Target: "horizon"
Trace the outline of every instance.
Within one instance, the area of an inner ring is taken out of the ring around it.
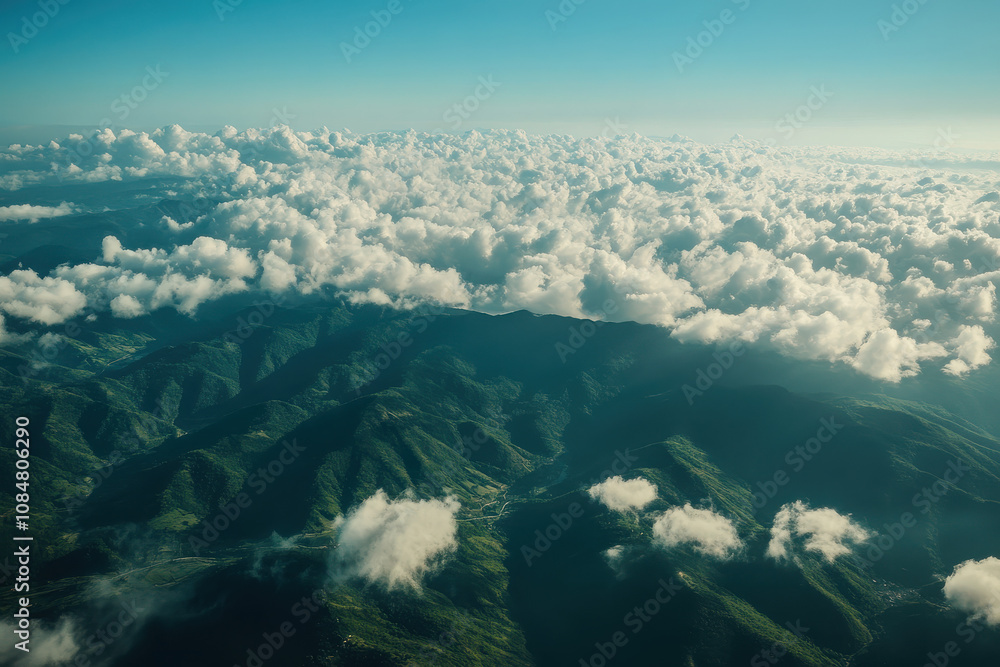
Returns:
[[[422,130],[412,127],[363,131],[356,131],[351,128],[322,125],[306,127],[281,122],[254,126],[236,126],[229,124],[218,126],[188,126],[178,123],[171,123],[155,126],[128,126],[34,125],[0,126],[0,150],[16,146],[40,146],[76,135],[88,139],[107,128],[117,136],[123,131],[151,135],[164,132],[174,126],[193,133],[216,137],[231,127],[238,132],[277,130],[284,127],[297,134],[316,134],[322,132],[338,132],[359,137],[414,133],[421,136],[463,136],[475,131],[482,134],[523,132],[532,137],[568,137],[575,140],[592,139],[611,139],[617,137],[635,137],[657,141],[687,141],[704,146],[718,146],[730,144],[740,140],[776,149],[870,149],[903,154],[931,151],[941,154],[977,154],[985,157],[1000,153],[1000,142],[995,146],[969,146],[953,128],[938,128],[929,134],[926,143],[902,142],[868,143],[861,141],[838,143],[808,142],[776,142],[773,135],[762,138],[737,131],[727,136],[720,130],[710,134],[710,138],[706,139],[680,132],[660,134],[638,132],[610,118],[602,131],[589,134],[569,132],[535,132],[516,127],[470,127],[452,131],[447,129]]]
[[[119,2],[97,6],[21,2],[0,9],[8,46],[0,50],[0,79],[4,80],[7,103],[0,115],[4,141],[11,132],[37,133],[37,127],[130,127],[143,131],[176,123],[186,128],[264,127],[278,120],[299,131],[323,126],[348,128],[357,133],[514,128],[534,134],[598,135],[619,129],[647,136],[685,135],[702,143],[724,141],[735,134],[782,145],[867,146],[893,149],[934,146],[942,130],[953,137],[952,147],[982,150],[1000,150],[1000,69],[989,67],[991,28],[1000,17],[997,3],[969,0],[945,5],[924,0],[808,6],[788,1],[731,0],[708,6],[640,2],[614,6],[571,0],[534,3],[523,0],[474,8],[450,1],[431,6],[389,0],[335,8],[312,0],[287,4],[184,0],[163,16],[142,4]]]

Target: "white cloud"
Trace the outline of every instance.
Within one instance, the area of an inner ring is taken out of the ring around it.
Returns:
[[[127,319],[138,317],[146,313],[145,309],[139,301],[134,296],[127,294],[121,294],[111,300],[110,305],[112,314],[116,317]]]
[[[457,500],[450,497],[444,500],[413,500],[409,496],[390,501],[383,490],[379,491],[335,522],[338,532],[336,549],[333,556],[334,576],[338,578],[361,577],[369,582],[383,585],[391,590],[402,587],[418,589],[422,578],[443,560],[445,556],[457,547],[456,535],[457,527],[455,516],[460,507]]]
[[[168,229],[173,232],[180,232],[194,226],[194,222],[187,222],[182,224],[177,222],[172,218],[168,216],[163,216],[161,219],[161,223]]]
[[[957,358],[948,363],[944,368],[946,373],[958,376],[962,376],[977,368],[990,363],[991,357],[987,352],[995,347],[995,341],[986,334],[982,326],[977,325],[973,326],[964,325],[960,328],[959,333],[950,344],[956,349]]]
[[[860,348],[852,363],[854,367],[877,379],[898,383],[902,378],[917,375],[919,371],[919,361],[945,356],[947,352],[943,346],[937,343],[920,343],[908,337],[902,337],[893,329],[886,328],[874,332]]]
[[[790,558],[790,550],[799,537],[801,538],[803,549],[821,554],[827,562],[832,562],[837,558],[851,552],[851,546],[865,541],[873,535],[852,521],[849,516],[842,515],[830,508],[810,509],[801,500],[782,506],[774,518],[767,553],[769,557],[779,560]]]
[[[623,580],[627,574],[626,561],[629,552],[623,545],[616,545],[605,550],[602,555],[609,568],[615,573],[616,579]]]
[[[53,627],[38,625],[36,621],[32,622],[29,652],[23,652],[15,647],[13,643],[21,641],[15,634],[15,625],[5,620],[0,623],[0,631],[7,638],[0,647],[0,663],[10,667],[57,667],[69,664],[78,655],[82,653],[84,647],[79,644],[76,639],[77,631],[75,621],[71,618],[63,618]]]
[[[983,619],[990,625],[1000,626],[1000,558],[989,557],[980,561],[970,560],[958,565],[945,582],[944,591],[946,598],[953,607],[972,616]]]
[[[117,296],[122,317],[169,306],[193,314],[210,299],[237,291],[333,293],[352,301],[406,306],[428,301],[493,313],[523,308],[536,312],[661,325],[682,342],[739,341],[800,359],[840,363],[881,381],[899,382],[932,365],[961,376],[991,362],[987,352],[997,337],[996,286],[1000,281],[1000,203],[981,195],[1000,190],[1000,175],[961,155],[937,155],[932,170],[905,153],[848,148],[772,148],[744,140],[716,146],[638,137],[583,139],[499,131],[452,136],[394,133],[361,136],[324,129],[296,133],[284,127],[240,132],[228,127],[212,136],[172,126],[150,133],[105,130],[89,140],[79,135],[43,146],[13,146],[0,153],[0,188],[14,191],[29,185],[87,184],[97,192],[104,181],[147,179],[148,197],[199,198],[200,208],[181,222],[167,215],[147,226],[149,247],[127,247],[111,236],[89,264],[58,268],[54,276],[70,281],[92,309],[110,309]],[[47,208],[38,202],[16,204],[17,215]],[[72,310],[54,309],[44,317],[67,317]]]
[[[727,559],[742,547],[742,543],[734,526],[728,518],[711,510],[694,508],[690,503],[683,506],[671,508],[657,519],[653,528],[654,542],[665,548],[671,548],[689,543],[697,552],[720,559]]]
[[[59,278],[38,276],[36,272],[28,270],[16,270],[5,276],[0,276],[0,309],[12,316],[33,321],[45,325],[57,324],[77,315],[83,310],[86,304],[86,298],[73,283]]]
[[[624,512],[642,509],[657,498],[657,487],[642,477],[626,481],[620,476],[614,476],[591,487],[587,492],[591,498],[600,502],[610,509],[617,512]]]
[[[605,550],[603,554],[610,567],[616,568],[624,556],[625,550],[622,545],[616,545]]]
[[[71,215],[77,211],[74,204],[67,202],[63,202],[56,207],[46,206],[37,206],[28,204],[4,206],[0,207],[0,222],[25,220],[32,224],[42,219]]]

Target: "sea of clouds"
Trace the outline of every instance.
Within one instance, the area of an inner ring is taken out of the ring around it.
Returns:
[[[520,131],[471,132],[458,136],[407,132],[364,135],[330,131],[294,132],[285,127],[240,132],[230,127],[210,136],[171,126],[149,134],[106,130],[89,139],[78,135],[39,146],[15,145],[0,151],[0,230],[7,233],[56,215],[63,221],[98,208],[71,201],[31,201],[37,185],[100,187],[115,180],[144,183],[155,196],[201,202],[190,219],[160,218],[156,247],[130,247],[109,235],[87,263],[60,266],[47,276],[21,269],[0,277],[0,312],[51,327],[92,308],[130,319],[167,306],[192,315],[214,297],[241,292],[318,294],[334,292],[355,302],[405,306],[428,302],[494,313],[515,310],[661,325],[680,341],[719,342],[738,340],[796,358],[847,364],[874,378],[894,382],[932,367],[958,377],[989,363],[996,333],[996,287],[1000,274],[1000,156],[972,157],[939,152],[924,155],[851,148],[777,148],[743,140],[708,146],[679,138],[530,136]]]

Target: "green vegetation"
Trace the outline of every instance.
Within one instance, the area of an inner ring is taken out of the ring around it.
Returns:
[[[930,404],[879,396],[809,398],[774,387],[717,385],[691,406],[680,389],[712,352],[679,347],[653,328],[609,324],[564,364],[552,347],[565,336],[567,320],[516,313],[499,318],[451,311],[432,318],[372,308],[277,309],[243,337],[231,335],[253,309],[199,321],[153,316],[124,324],[109,319],[86,325],[46,364],[31,369],[32,343],[0,351],[0,417],[5,425],[26,414],[32,421],[32,527],[40,552],[39,616],[50,622],[67,613],[83,619],[114,590],[159,601],[175,620],[155,625],[115,665],[162,654],[185,632],[231,663],[288,615],[299,596],[324,587],[322,610],[296,637],[281,665],[575,665],[615,632],[627,628],[627,613],[673,576],[685,589],[622,648],[621,664],[725,665],[748,662],[756,653],[790,639],[786,624],[800,619],[814,630],[788,648],[787,665],[867,665],[906,624],[893,614],[903,605],[936,637],[953,621],[940,613],[939,577],[963,559],[1000,554],[1000,534],[967,526],[995,526],[1000,518],[1000,442],[984,428]],[[389,497],[458,498],[458,550],[415,591],[387,591],[361,580],[334,584],[327,571],[336,533],[331,523],[381,488]],[[763,557],[771,520],[782,504],[797,500],[836,509],[876,532],[908,510],[919,516],[917,526],[868,568],[843,557],[831,564],[812,553],[780,565]],[[732,518],[748,547],[732,561],[712,561],[686,547],[658,550],[650,539],[655,513],[688,502]],[[616,515],[591,502],[583,491],[627,460],[626,478],[642,475],[659,487],[659,498],[643,515]],[[584,511],[534,562],[526,563],[521,551],[574,502]],[[788,464],[786,454],[809,440],[831,414],[844,428],[800,469]],[[970,469],[922,514],[912,497],[941,478],[953,459]],[[206,527],[242,493],[252,501],[208,541]],[[789,478],[758,511],[753,496],[778,470]],[[620,545],[630,556],[622,571],[611,568],[602,553]],[[0,473],[9,479],[15,459],[10,447],[0,450]],[[6,485],[0,495],[6,513],[14,501]],[[213,645],[207,632],[229,638]]]

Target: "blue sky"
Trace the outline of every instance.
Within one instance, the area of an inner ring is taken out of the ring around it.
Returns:
[[[107,118],[117,127],[148,129],[176,122],[188,128],[267,126],[278,116],[299,130],[325,126],[362,132],[411,128],[457,130],[497,127],[588,136],[617,130],[652,135],[684,134],[706,141],[722,140],[736,133],[780,143],[826,143],[930,146],[949,127],[958,147],[1000,148],[1000,47],[995,35],[1000,6],[995,0],[818,1],[718,0],[707,2],[508,0],[451,1],[415,0],[346,2],[235,0],[124,1],[41,0],[59,8],[34,32],[24,23],[43,10],[37,1],[4,3],[0,18],[5,37],[0,47],[0,125],[14,125],[95,127]],[[372,18],[373,11],[392,19],[348,61],[343,49]],[[146,73],[158,66],[166,74],[157,81]],[[699,36],[704,48],[684,53]]]

